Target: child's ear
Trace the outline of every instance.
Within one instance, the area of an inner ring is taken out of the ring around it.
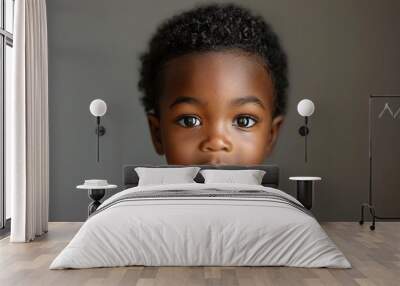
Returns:
[[[282,125],[284,118],[284,116],[280,115],[281,116],[277,116],[272,119],[271,130],[270,139],[270,143],[269,145],[271,150],[272,150],[277,140],[281,125]]]
[[[164,153],[161,137],[160,122],[159,118],[156,116],[152,114],[147,114],[147,117],[150,129],[152,141],[155,149],[156,151],[159,155],[163,155]]]

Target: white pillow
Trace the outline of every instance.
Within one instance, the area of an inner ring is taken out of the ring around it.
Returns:
[[[263,177],[266,172],[262,170],[255,170],[251,169],[241,170],[231,170],[209,169],[199,171],[205,179],[205,183],[229,183],[242,184],[261,185]]]
[[[199,167],[176,167],[178,168],[168,167],[161,168],[153,167],[136,167],[135,170],[138,175],[139,179],[138,186],[151,185],[176,184],[193,183],[197,183],[193,180],[197,174],[200,169]]]

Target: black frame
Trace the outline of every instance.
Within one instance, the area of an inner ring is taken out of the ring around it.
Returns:
[[[383,217],[376,215],[375,208],[373,204],[372,187],[372,149],[371,126],[371,102],[373,98],[397,97],[399,97],[400,99],[400,95],[370,95],[369,100],[369,194],[368,203],[362,203],[361,206],[361,218],[359,222],[361,226],[364,222],[364,210],[366,207],[369,211],[372,218],[372,223],[370,227],[370,230],[375,230],[375,227],[376,219],[383,220],[400,220],[400,217]]]
[[[0,38],[0,57],[1,61],[0,76],[0,94],[1,98],[0,103],[0,167],[0,230],[1,230],[0,234],[9,231],[10,227],[10,219],[6,219],[6,204],[5,181],[5,157],[4,159],[5,151],[5,133],[4,135],[5,127],[5,99],[6,85],[5,81],[6,65],[5,63],[6,59],[6,45],[13,47],[13,34],[7,31],[5,26],[6,24],[6,9],[5,0],[1,0],[0,4],[1,8]],[[13,3],[13,13],[14,15],[15,0],[11,0]]]

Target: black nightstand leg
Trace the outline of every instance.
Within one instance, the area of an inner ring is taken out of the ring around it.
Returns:
[[[297,181],[297,198],[306,208],[310,210],[312,208],[313,198],[313,181],[308,180],[306,181]]]
[[[88,207],[88,216],[89,216],[99,207],[101,203],[100,200],[104,197],[105,193],[105,189],[91,189],[89,190],[88,191],[88,195],[93,201]]]

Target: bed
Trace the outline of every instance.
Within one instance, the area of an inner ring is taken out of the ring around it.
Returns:
[[[178,184],[138,185],[139,178],[134,165],[123,166],[123,176],[124,190],[105,200],[83,225],[74,237],[50,265],[50,269],[109,267],[137,265],[152,266],[276,266],[309,267],[350,268],[350,263],[321,227],[310,211],[294,198],[279,189],[279,170],[277,166],[271,165],[243,166],[197,166],[203,169],[258,169],[266,171],[260,185],[225,183],[204,183],[200,172],[195,178],[193,183]],[[173,166],[157,166],[168,168]]]

